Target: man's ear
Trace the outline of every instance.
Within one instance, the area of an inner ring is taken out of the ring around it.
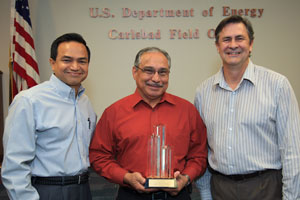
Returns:
[[[134,80],[136,80],[137,70],[137,69],[134,65],[132,68],[132,73]]]
[[[253,39],[250,44],[250,48],[249,51],[252,52],[253,47],[254,39]]]
[[[55,62],[57,62],[51,58],[49,58],[49,62],[53,71],[54,71]]]
[[[217,52],[220,53],[219,47],[219,43],[217,42],[215,42],[215,45],[217,49]]]

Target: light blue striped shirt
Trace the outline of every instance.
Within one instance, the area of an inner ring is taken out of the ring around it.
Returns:
[[[88,153],[90,141],[96,124],[96,115],[87,96],[83,94],[85,89],[81,86],[77,96],[75,96],[75,90],[64,83],[52,74],[50,80],[18,94],[10,106],[8,115],[6,119],[3,141],[4,143],[4,160],[2,166],[2,177],[3,183],[6,188],[11,199],[28,199],[32,200],[39,199],[38,192],[31,186],[31,176],[62,176],[75,175],[87,171],[90,164]]]
[[[207,127],[207,133],[209,149],[208,159],[211,167],[216,170],[224,174],[245,174],[266,169],[282,169],[283,179],[283,198],[293,200],[300,199],[300,121],[298,104],[292,88],[286,77],[263,67],[255,65],[250,61],[240,83],[236,89],[232,90],[225,81],[222,69],[215,75],[203,82],[197,89],[195,99],[195,105],[199,111],[202,118]],[[201,185],[207,184],[210,176],[206,174],[203,179],[200,179],[197,184],[201,191]]]

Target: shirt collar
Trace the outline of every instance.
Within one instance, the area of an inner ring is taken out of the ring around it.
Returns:
[[[53,84],[56,89],[56,90],[62,97],[66,98],[74,98],[75,96],[75,89],[74,89],[66,84],[58,78],[53,74],[52,74],[50,78],[50,82]],[[83,86],[81,85],[78,91],[78,97],[79,97],[84,93],[85,89],[85,88],[81,87]]]
[[[256,84],[257,80],[256,81],[255,71],[255,67],[251,60],[250,60],[247,68],[243,76],[243,79],[247,79],[248,80],[254,85]]]
[[[141,102],[143,102],[147,104],[143,99],[141,95],[139,93],[137,88],[132,96],[132,102],[131,106],[134,107]],[[175,100],[174,100],[173,96],[166,92],[165,92],[162,97],[162,98],[159,103],[160,104],[166,102],[166,103],[175,104]]]
[[[254,86],[256,82],[255,72],[255,68],[254,65],[250,59],[247,67],[243,75],[241,82],[244,80],[249,80],[247,81],[251,82]],[[225,80],[224,75],[223,66],[216,75],[216,77],[214,81],[214,85],[218,85],[223,88],[229,87],[228,86]]]

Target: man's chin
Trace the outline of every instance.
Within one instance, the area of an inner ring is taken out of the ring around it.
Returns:
[[[82,81],[80,80],[73,80],[75,81],[72,81],[64,82],[71,87],[76,87],[80,86]]]
[[[149,94],[153,94],[154,96],[161,95],[163,93],[163,89],[162,88],[154,87],[149,87],[148,92],[149,90]]]
[[[161,96],[162,96],[164,92],[161,90],[157,90],[159,91],[151,91],[147,94],[149,94],[149,98],[150,97],[153,99],[161,98]]]

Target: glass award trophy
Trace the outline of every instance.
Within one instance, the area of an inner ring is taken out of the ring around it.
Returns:
[[[148,176],[146,180],[145,188],[177,188],[177,180],[173,177],[172,162],[172,150],[170,146],[166,142],[166,134],[164,125],[158,125],[154,127],[153,132],[149,139],[148,146]]]

